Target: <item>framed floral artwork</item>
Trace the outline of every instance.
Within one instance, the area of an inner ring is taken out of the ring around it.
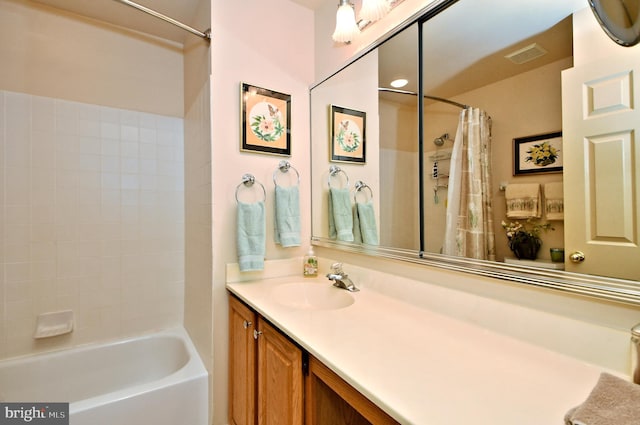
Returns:
[[[241,83],[241,151],[290,156],[291,152],[291,96],[286,94],[263,88],[258,87],[245,83]]]
[[[366,113],[359,111],[334,105],[330,105],[330,160],[334,162],[343,162],[366,163]]]
[[[552,172],[562,172],[563,168],[562,142],[562,132],[553,132],[544,134],[517,138],[513,139],[514,163],[513,175],[521,175]]]

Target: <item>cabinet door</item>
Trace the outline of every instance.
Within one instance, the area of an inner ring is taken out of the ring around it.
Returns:
[[[254,335],[257,315],[246,306],[234,297],[230,295],[229,300],[229,420],[231,425],[255,425],[256,421],[255,407],[256,403],[256,342]]]
[[[306,408],[305,406],[306,425],[398,425],[400,424],[314,357],[309,356],[309,373],[306,381],[305,398]]]
[[[303,425],[303,386],[302,351],[267,322],[259,317],[258,360],[258,425]]]

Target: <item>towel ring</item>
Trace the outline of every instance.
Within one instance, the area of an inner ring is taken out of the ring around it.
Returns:
[[[354,185],[355,189],[354,194],[354,201],[358,202],[357,201],[357,197],[358,193],[361,193],[364,189],[368,189],[369,191],[369,196],[370,194],[369,200],[370,202],[373,198],[373,193],[372,189],[368,185],[361,181],[356,181]]]
[[[262,189],[264,198],[263,201],[266,201],[266,192],[265,187],[261,183],[256,181],[255,177],[251,174],[247,173],[242,176],[242,180],[240,184],[236,187],[235,194],[236,203],[240,203],[238,195],[240,189],[243,185],[248,188],[253,187],[254,183],[258,183]]]
[[[336,176],[336,175],[340,173],[344,174],[344,175],[346,179],[346,183],[345,188],[349,188],[349,178],[345,171],[343,170],[339,167],[335,165],[331,165],[329,169],[328,184],[329,188],[331,188],[331,178]]]
[[[285,160],[281,160],[278,165],[278,169],[274,171],[273,176],[273,181],[275,186],[278,186],[277,180],[278,172],[282,174],[284,174],[288,173],[289,169],[291,169],[295,172],[297,179],[297,185],[301,184],[300,183],[300,175],[296,168],[292,166],[289,162]]]

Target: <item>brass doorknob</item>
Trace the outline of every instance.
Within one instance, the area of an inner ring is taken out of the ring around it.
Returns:
[[[570,258],[571,262],[576,263],[580,263],[584,261],[585,260],[585,256],[583,252],[579,251],[574,251],[570,256]]]

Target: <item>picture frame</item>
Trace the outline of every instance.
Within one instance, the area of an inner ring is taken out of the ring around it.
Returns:
[[[329,105],[330,115],[330,161],[335,162],[344,162],[366,164],[366,113],[364,112],[335,105]]]
[[[291,95],[241,82],[240,86],[241,96],[241,138],[240,151],[249,152],[287,156],[291,156]]]
[[[514,157],[513,168],[513,176],[543,173],[557,173],[562,172],[563,168],[562,131],[557,131],[548,133],[530,136],[515,138],[513,140],[513,153]]]

